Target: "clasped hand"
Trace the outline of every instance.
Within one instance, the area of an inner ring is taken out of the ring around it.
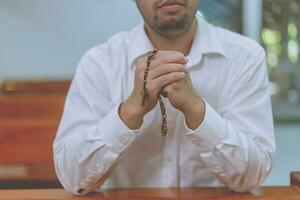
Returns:
[[[154,108],[158,102],[157,94],[162,94],[167,97],[173,107],[183,112],[187,120],[187,124],[193,126],[194,124],[198,127],[199,123],[188,123],[191,121],[200,121],[196,119],[198,115],[204,114],[204,102],[193,87],[189,74],[189,70],[186,66],[188,60],[182,53],[174,51],[159,51],[149,66],[147,81],[147,87],[148,95],[147,100],[144,106],[141,105],[141,98],[142,100],[141,92],[143,88],[144,71],[146,67],[147,55],[137,60],[136,65],[134,85],[133,91],[126,101],[124,101],[120,109],[120,115],[123,120],[132,121],[136,121],[133,119],[138,119],[136,123],[132,123],[134,128],[138,128],[142,121],[143,116]],[[200,119],[201,122],[203,120],[203,116]],[[126,113],[129,116],[125,116],[125,111]]]

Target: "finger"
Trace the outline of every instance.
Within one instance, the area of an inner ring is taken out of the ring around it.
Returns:
[[[160,50],[156,56],[155,56],[150,65],[149,69],[152,69],[162,64],[170,63],[174,63],[183,64],[183,65],[187,64],[188,60],[187,59],[182,53],[178,52],[166,52],[160,53]]]
[[[181,64],[173,63],[166,63],[168,64],[163,64],[149,71],[148,78],[150,80],[157,78],[160,76],[170,73],[175,72],[182,72],[186,73],[188,72],[188,68],[185,66]]]
[[[158,51],[151,63],[149,69],[154,68],[163,63],[171,63],[186,64],[188,61],[186,57],[182,53],[175,51]],[[135,63],[138,71],[144,70],[146,67],[147,63],[148,55],[145,55],[145,56],[138,58]]]
[[[135,61],[136,71],[139,72],[144,71],[145,67],[146,69],[147,57],[144,56],[144,57],[139,58]]]
[[[184,78],[186,74],[182,72],[175,72],[167,74],[166,74],[159,77],[148,82],[148,89],[154,92],[157,92],[167,85],[175,81],[176,81],[180,80]]]

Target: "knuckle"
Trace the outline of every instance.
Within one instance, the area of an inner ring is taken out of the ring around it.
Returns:
[[[176,51],[176,55],[180,57],[184,57],[184,54],[178,51]]]
[[[158,56],[157,58],[160,62],[164,63],[167,62],[166,56]]]

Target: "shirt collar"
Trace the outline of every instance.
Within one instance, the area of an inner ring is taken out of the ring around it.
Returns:
[[[132,34],[130,43],[127,45],[129,45],[128,50],[128,59],[130,66],[134,66],[134,62],[139,58],[143,56],[149,52],[150,51],[154,49],[154,48],[145,30],[144,23],[140,23],[138,26],[133,29],[133,34]]]
[[[225,50],[223,48],[215,29],[216,28],[205,21],[198,11],[196,15],[197,23],[197,28],[192,45],[188,58],[189,61],[187,65],[191,67],[200,63],[204,55],[209,54],[215,54],[227,57]],[[134,28],[131,42],[128,51],[128,59],[130,66],[134,66],[134,62],[139,58],[146,54],[154,48],[145,30],[144,23],[140,23],[137,27]]]
[[[196,31],[192,45],[188,58],[189,61],[187,65],[192,66],[196,65],[200,63],[202,59],[202,57],[208,54],[214,54],[219,55],[225,57],[227,57],[226,53],[222,45],[220,40],[220,36],[217,35],[217,31],[215,30],[218,29],[204,20],[199,11],[196,15],[197,23],[197,27]]]

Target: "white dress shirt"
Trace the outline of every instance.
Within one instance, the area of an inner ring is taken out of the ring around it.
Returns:
[[[129,32],[122,32],[110,38],[107,42],[92,49],[85,54],[79,64],[67,97],[64,112],[54,144],[54,158],[57,175],[63,186],[69,191],[75,194],[83,194],[102,188],[163,187],[181,187],[226,186],[235,191],[247,191],[259,185],[267,176],[271,170],[275,148],[273,124],[269,93],[267,89],[268,81],[264,50],[255,42],[242,36],[209,24],[197,14],[198,27],[194,39],[187,63],[194,88],[205,101],[206,109],[203,123],[195,130],[191,130],[186,126],[184,114],[172,107],[167,98],[163,98],[166,106],[168,126],[168,133],[167,137],[162,137],[160,129],[161,117],[159,104],[144,117],[144,122],[139,130],[130,130],[121,120],[118,113],[118,109],[121,102],[127,99],[133,90],[135,66],[135,60],[154,48],[146,35],[143,22]]]

